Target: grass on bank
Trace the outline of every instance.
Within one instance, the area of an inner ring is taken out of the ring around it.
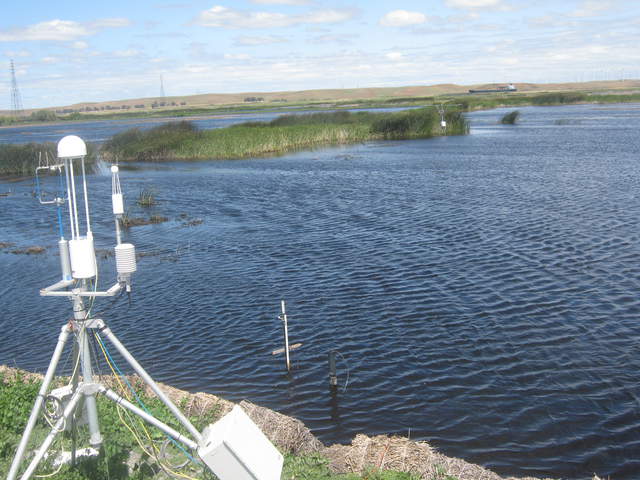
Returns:
[[[244,158],[281,154],[286,152],[329,145],[350,144],[371,140],[425,138],[442,135],[439,124],[439,115],[432,107],[393,113],[354,112],[344,111],[282,116],[268,122],[251,122],[220,129],[200,131],[192,123],[184,121],[165,124],[145,131],[135,128],[114,136],[103,145],[103,152],[122,161],[147,161]],[[468,134],[468,123],[459,111],[449,111],[447,115],[447,134]]]
[[[104,443],[99,456],[78,463],[76,469],[66,465],[57,470],[51,463],[44,462],[36,473],[52,479],[79,480],[154,480],[171,476],[167,471],[174,465],[181,463],[187,458],[166,441],[166,437],[159,431],[149,426],[145,429],[137,418],[118,411],[114,403],[99,395],[97,399],[98,411]],[[6,475],[40,386],[40,381],[19,374],[12,378],[0,378],[0,478]],[[362,475],[350,474],[333,474],[329,468],[327,459],[319,453],[301,456],[286,454],[282,479],[293,480],[311,479],[316,480],[418,480],[417,476],[407,473],[371,469]],[[180,425],[176,425],[174,418],[157,398],[138,393],[147,408],[157,418],[184,433]],[[214,480],[214,475],[191,463],[186,469],[172,470],[195,479]],[[190,419],[199,431],[219,417],[219,410],[212,409],[200,417],[191,415]],[[68,431],[59,434],[50,451],[70,450],[71,440]],[[29,451],[43,440],[50,429],[42,419],[35,430]],[[87,426],[79,428],[79,447],[84,448],[88,443]],[[456,480],[451,477],[439,476],[433,480]],[[58,383],[62,385],[62,379],[57,379]],[[138,441],[134,437],[134,433],[138,436]]]
[[[481,110],[512,106],[554,106],[587,103],[599,104],[626,103],[640,102],[640,93],[624,94],[602,94],[583,92],[550,92],[552,93],[529,94],[517,93],[483,94],[479,94],[460,96],[447,96],[443,97],[456,102],[465,111]]]

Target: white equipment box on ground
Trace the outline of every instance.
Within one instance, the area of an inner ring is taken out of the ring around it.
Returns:
[[[240,407],[236,405],[231,412],[215,423],[207,427],[203,432],[203,440],[202,445],[198,450],[198,454],[207,466],[222,480],[280,480],[283,461],[283,457],[258,427]]]

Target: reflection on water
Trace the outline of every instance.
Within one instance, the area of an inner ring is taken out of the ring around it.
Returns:
[[[122,173],[123,186],[130,209],[141,187],[155,187],[160,203],[151,211],[169,217],[166,223],[130,229],[126,238],[148,255],[141,258],[131,306],[121,301],[103,316],[155,378],[183,388],[216,393],[233,400],[248,399],[301,419],[325,442],[348,442],[357,432],[406,434],[432,442],[439,450],[508,474],[584,478],[594,474],[632,480],[640,469],[639,373],[640,361],[638,207],[640,110],[626,106],[604,111],[591,105],[550,108],[522,108],[522,122],[515,126],[497,125],[505,110],[473,113],[470,136],[399,142],[383,142],[299,153],[271,159],[174,164],[169,171],[142,170]],[[22,246],[44,244],[50,253],[31,257],[1,253],[0,362],[42,371],[46,366],[60,325],[71,313],[66,301],[38,297],[37,290],[57,278],[55,213],[35,204],[28,181],[12,186],[16,193],[0,200],[1,239]],[[91,177],[94,234],[100,249],[113,245],[109,176]],[[293,371],[287,376],[283,360],[269,353],[282,345],[279,300],[286,299],[291,341],[305,344],[292,353]],[[326,357],[333,348],[345,355],[337,364],[341,383],[350,375],[348,388],[329,389]],[[112,259],[101,260],[101,277],[106,283],[115,277]],[[202,225],[184,226],[193,218],[203,219]]]

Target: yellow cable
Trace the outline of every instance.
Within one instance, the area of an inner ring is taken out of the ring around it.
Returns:
[[[165,465],[158,459],[159,450],[155,445],[148,430],[142,420],[138,418],[138,420],[148,439],[152,448],[155,452],[155,455],[148,452],[138,436],[131,426],[124,420],[121,414],[122,406],[117,405],[118,414],[121,421],[124,425],[131,433],[141,449],[147,456],[154,457],[160,466],[172,474],[188,480],[199,480],[195,478],[175,471],[166,465]],[[127,400],[131,400],[131,394],[124,386],[108,357],[101,340],[96,332],[93,333],[103,353],[105,359]],[[125,411],[130,418],[129,412],[125,408]]]
[[[36,475],[34,475],[34,477],[39,478],[49,478],[54,476],[58,474],[62,468],[62,467],[64,464],[65,463],[61,462],[57,469],[53,472],[48,474]],[[62,440],[60,443],[62,444]]]

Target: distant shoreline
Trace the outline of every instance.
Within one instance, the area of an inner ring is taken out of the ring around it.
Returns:
[[[473,111],[514,106],[556,105],[573,104],[599,104],[640,102],[640,81],[624,81],[626,82],[595,82],[599,84],[612,83],[619,86],[617,89],[581,89],[576,88],[564,90],[520,89],[516,92],[488,93],[471,94],[465,91],[461,92],[440,93],[435,95],[397,96],[382,98],[374,96],[348,99],[336,98],[298,100],[293,103],[272,102],[249,104],[236,103],[187,107],[180,106],[171,109],[99,113],[84,112],[58,117],[54,120],[36,120],[7,124],[3,124],[9,117],[0,115],[0,130],[43,125],[66,125],[78,122],[96,122],[114,120],[125,122],[129,120],[134,123],[186,120],[199,120],[217,118],[225,118],[248,113],[268,113],[295,114],[298,110],[320,111],[335,110],[397,108],[419,107],[429,105],[460,103],[465,111]],[[539,103],[545,98],[565,99],[559,102]],[[47,110],[40,110],[46,114],[42,118],[56,114]],[[628,88],[622,89],[619,85],[622,83]],[[412,91],[407,87],[407,93]],[[361,89],[365,91],[376,89]]]

